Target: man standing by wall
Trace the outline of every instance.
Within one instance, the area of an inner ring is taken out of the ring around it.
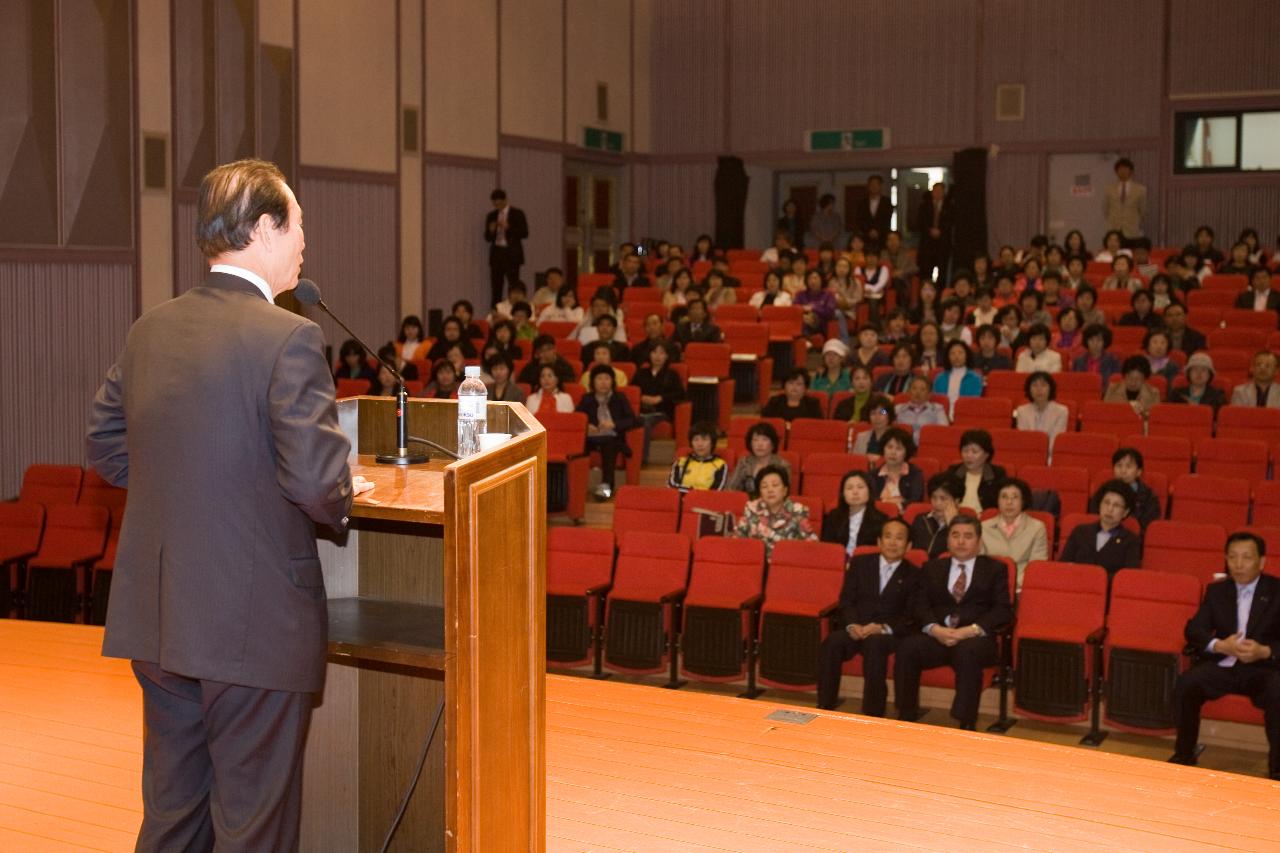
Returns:
[[[930,193],[922,202],[913,227],[919,235],[919,245],[917,255],[918,267],[922,280],[935,280],[934,271],[938,271],[939,276],[944,280],[951,247],[951,213],[944,184],[939,182],[932,185]]]
[[[505,293],[503,283],[505,278],[507,286],[519,280],[519,270],[524,261],[522,242],[528,237],[528,225],[523,211],[510,205],[504,190],[495,188],[490,197],[494,208],[486,215],[485,238],[490,245],[489,254],[492,306],[496,306],[503,298]]]
[[[198,197],[197,242],[211,268],[202,285],[146,313],[132,325],[121,359],[110,368],[94,402],[87,439],[88,461],[107,481],[129,489],[107,619],[104,655],[131,659],[143,692],[145,731],[143,777],[144,817],[137,850],[279,850],[297,849],[303,748],[314,694],[323,686],[327,640],[327,602],[315,538],[315,523],[343,528],[353,497],[348,440],[338,428],[333,387],[319,326],[273,304],[274,298],[296,286],[304,249],[301,208],[276,165],[246,159],[221,166],[204,177]]]
[[[1119,231],[1127,241],[1144,235],[1143,224],[1147,207],[1147,188],[1132,179],[1134,168],[1132,161],[1125,156],[1116,161],[1114,168],[1118,180],[1108,186],[1105,197],[1104,207],[1108,228]]]

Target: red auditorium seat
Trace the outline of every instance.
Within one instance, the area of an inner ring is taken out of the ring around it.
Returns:
[[[1280,434],[1280,409],[1262,408],[1228,405],[1219,409],[1218,418],[1217,437],[1258,440],[1270,445]]]
[[[1275,311],[1258,312],[1248,309],[1241,309],[1232,307],[1223,312],[1222,322],[1227,329],[1237,328],[1254,329],[1266,332],[1274,331],[1277,327],[1277,315]]]
[[[577,329],[578,324],[571,321],[549,321],[538,324],[538,332],[549,335],[557,340],[566,338],[570,335]]]
[[[790,500],[805,507],[808,511],[809,522],[815,533],[821,532],[821,524],[826,508],[831,503],[821,496],[798,494],[791,494]]]
[[[1269,480],[1254,484],[1252,520],[1254,524],[1280,526],[1280,481]]]
[[[856,470],[868,470],[868,456],[860,454],[813,452],[804,457],[802,464],[802,478],[800,490],[805,494],[822,498],[830,506],[835,506],[839,500],[839,486],[846,473]]]
[[[746,676],[749,685],[743,697],[750,698],[759,693],[755,689],[755,646],[763,589],[765,548],[761,539],[709,537],[698,540],[695,546],[680,635],[680,673],[696,680],[717,682],[736,681]]]
[[[1215,720],[1262,726],[1264,721],[1263,711],[1254,706],[1248,697],[1241,695],[1227,695],[1218,699],[1208,701],[1202,706],[1201,717],[1205,720]]]
[[[336,389],[335,394],[338,399],[348,398],[363,395],[369,392],[370,383],[365,380],[346,378],[339,378],[336,383]]]
[[[1248,523],[1249,515],[1250,485],[1247,480],[1198,474],[1183,474],[1175,478],[1170,488],[1171,510],[1168,517],[1173,521],[1218,524],[1229,531]]]
[[[770,558],[761,619],[759,643],[759,679],[766,684],[790,690],[811,690],[816,688],[816,664],[819,648],[827,633],[831,615],[837,606],[844,577],[846,561],[844,549],[837,544],[805,541],[785,541],[777,544]]]
[[[993,396],[991,397],[962,397],[956,400],[953,420],[955,425],[970,428],[981,428],[992,430],[1010,428],[1014,406],[1010,398]]]
[[[56,505],[47,508],[45,529],[39,552],[28,560],[26,617],[48,621],[75,621],[77,604],[87,603],[90,588],[89,567],[104,554],[111,512],[106,507]]]
[[[1079,467],[1092,471],[1105,467],[1110,468],[1112,455],[1119,446],[1119,437],[1111,433],[1069,432],[1058,435],[1055,439],[1051,464],[1053,468],[1064,467]]]
[[[952,426],[928,425],[921,428],[916,455],[933,458],[944,468],[960,461],[959,442],[965,431],[964,427]],[[999,452],[997,447],[997,463],[999,460]]]
[[[728,344],[702,343],[691,343],[684,349],[683,362],[687,367],[691,383],[696,377],[702,381],[714,380],[715,390],[714,407],[715,417],[710,419],[716,422],[720,430],[727,430],[732,412],[735,389],[735,383],[731,376],[731,349]],[[695,404],[695,417],[703,418],[702,408]],[[694,398],[696,389],[689,387],[690,399]]]
[[[731,513],[735,523],[741,519],[748,497],[747,492],[737,491],[705,491],[700,490],[687,493],[683,498],[680,532],[690,539],[696,538],[699,525],[697,510],[702,509],[722,513]]]
[[[1032,560],[1026,567],[1017,609],[1017,624],[1014,632],[1015,710],[1033,719],[1057,723],[1074,723],[1088,718],[1091,708],[1100,701],[1101,658],[1100,653],[1105,620],[1108,576],[1100,566]]]
[[[1236,293],[1223,290],[1209,290],[1201,288],[1191,291],[1187,297],[1187,305],[1189,313],[1196,313],[1202,308],[1216,308],[1224,310],[1231,309],[1234,305]]]
[[[737,322],[755,324],[759,324],[759,312],[756,307],[748,304],[735,303],[717,305],[713,310],[713,316],[718,323]]]
[[[984,395],[988,398],[1003,398],[1012,401],[1025,401],[1025,385],[1028,374],[1018,372],[1011,370],[994,370],[987,374]]]
[[[1268,449],[1266,443],[1256,440],[1229,438],[1203,438],[1196,445],[1196,473],[1213,476],[1237,478],[1253,485],[1266,479],[1268,467]]]
[[[32,464],[25,470],[19,498],[20,501],[41,504],[47,507],[58,505],[68,505],[77,503],[83,479],[84,471],[78,466],[66,465]]]
[[[773,427],[779,438],[778,450],[782,450],[785,445],[787,422],[780,418],[764,418],[752,415],[735,415],[730,420],[727,432],[727,443],[736,450],[741,451],[748,450],[745,443],[746,434],[758,423],[766,423]]]
[[[1054,375],[1058,386],[1057,400],[1061,402],[1074,399],[1082,408],[1085,403],[1100,400],[1102,393],[1102,384],[1099,376],[1089,373],[1063,372]]]
[[[615,541],[612,531],[592,528],[554,527],[548,531],[546,566],[546,653],[548,661],[567,666],[579,666],[592,658],[593,649],[598,673],[602,638],[601,627],[606,596],[612,581]]]
[[[995,451],[994,461],[1007,468],[1011,465],[1020,470],[1023,465],[1047,465],[1049,443],[1047,434],[1039,431],[1028,431],[1006,428],[990,430]]]
[[[579,412],[566,413],[548,412],[537,416],[547,432],[548,498],[548,515],[564,514],[577,523],[584,519],[586,495],[589,473],[589,459],[585,452],[587,416]]]
[[[805,454],[816,452],[827,453],[841,453],[847,451],[849,439],[849,427],[846,422],[805,418],[797,418],[791,422],[787,440],[787,450],[800,454],[803,460]]]
[[[690,544],[688,538],[680,534],[629,532],[622,537],[606,609],[604,667],[615,671],[642,674],[661,672],[674,662],[682,600],[688,583]]]
[[[749,322],[724,321],[721,325],[725,343],[730,347],[731,355],[730,371],[735,381],[735,401],[762,406],[767,402],[771,389],[771,381],[773,373],[773,360],[768,356],[770,332],[766,326],[753,319]],[[730,305],[721,308],[745,307],[754,312],[754,307]]]
[[[1192,444],[1190,439],[1177,436],[1146,436],[1139,434],[1133,434],[1125,437],[1122,441],[1123,445],[1135,448],[1142,453],[1144,460],[1144,471],[1163,473],[1171,479],[1183,474],[1190,473],[1192,460]]]
[[[1267,525],[1251,524],[1241,529],[1254,533],[1262,538],[1266,546],[1267,554],[1269,559],[1264,563],[1264,573],[1280,577],[1280,560],[1271,559],[1272,555],[1280,554],[1280,525]]]
[[[82,505],[104,506],[115,512],[124,508],[127,497],[127,490],[114,486],[101,477],[96,471],[89,469],[85,471],[78,502]]]
[[[1203,584],[1211,582],[1215,574],[1223,572],[1225,563],[1224,551],[1227,533],[1221,525],[1180,521],[1160,520],[1148,526],[1144,539],[1142,568],[1146,569],[1191,575]]]
[[[762,306],[761,313],[761,321],[770,329],[770,354],[774,361],[774,380],[780,380],[795,366],[805,366],[808,348],[808,343],[802,336],[802,324],[803,310],[801,306]]]
[[[11,590],[15,581],[14,575],[25,568],[25,561],[39,552],[45,520],[45,509],[40,503],[0,502],[0,618],[8,617],[11,604]]]
[[[678,490],[663,486],[642,486],[629,484],[619,487],[614,498],[613,528],[615,532],[636,531],[674,533],[679,529],[681,495]]]
[[[1208,406],[1190,405],[1171,403],[1161,403],[1154,406],[1149,412],[1147,430],[1148,436],[1175,436],[1187,438],[1194,442],[1200,439],[1210,437],[1213,431],[1213,409]]]
[[[1198,579],[1188,575],[1159,571],[1123,569],[1113,578],[1107,637],[1104,646],[1107,679],[1105,720],[1109,726],[1125,731],[1146,734],[1169,735],[1175,730],[1173,686],[1177,676],[1184,669],[1185,625],[1199,607],[1202,586]]]
[[[1053,490],[1059,494],[1062,515],[1086,512],[1089,495],[1089,471],[1082,467],[1055,465],[1051,467],[1040,465],[1023,465],[1018,467],[1018,477],[1026,481],[1032,489]]]
[[[1224,291],[1230,294],[1234,298],[1249,286],[1248,277],[1242,274],[1232,274],[1214,273],[1206,276],[1201,282],[1202,288],[1208,291]]]
[[[1142,419],[1128,403],[1112,403],[1092,400],[1081,404],[1080,417],[1081,432],[1110,434],[1122,438],[1134,433],[1140,433],[1143,428]]]
[[[1266,348],[1270,330],[1258,329],[1238,326],[1230,329],[1224,328],[1211,329],[1206,333],[1207,345],[1208,350],[1212,353],[1222,349],[1232,349],[1239,348],[1255,350]]]

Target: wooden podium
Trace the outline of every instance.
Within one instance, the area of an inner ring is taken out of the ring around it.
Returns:
[[[456,463],[439,454],[428,463],[404,467],[375,464],[373,454],[394,448],[394,399],[360,397],[339,401],[339,418],[355,449],[352,470],[377,484],[355,501],[347,534],[319,541],[329,603],[329,658],[325,690],[313,714],[304,764],[301,850],[377,851],[410,782],[439,703],[444,702],[443,718],[391,849],[401,851],[542,851],[545,846],[544,666],[546,438],[542,427],[522,405],[488,403],[488,431],[513,434],[509,442]],[[407,432],[456,449],[456,402],[409,400]]]

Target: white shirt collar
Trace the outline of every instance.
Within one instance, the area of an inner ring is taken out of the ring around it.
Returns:
[[[274,304],[274,299],[269,284],[262,277],[247,269],[229,264],[215,264],[210,267],[210,272],[234,275],[252,283],[260,290],[268,302]]]

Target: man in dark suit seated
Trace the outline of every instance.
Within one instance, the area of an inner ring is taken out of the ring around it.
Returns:
[[[674,333],[674,339],[682,348],[691,343],[719,343],[723,338],[723,333],[708,317],[707,307],[704,301],[700,299],[689,299],[687,306],[687,315],[677,326]]]
[[[1271,290],[1271,274],[1267,267],[1260,266],[1253,270],[1250,279],[1250,288],[1239,294],[1234,304],[1234,308],[1256,311],[1267,311],[1280,312],[1280,292]]]
[[[979,554],[981,543],[981,523],[975,516],[957,515],[949,524],[948,547],[951,557],[928,561],[924,566],[916,597],[914,621],[923,628],[900,641],[896,654],[895,679],[895,700],[900,720],[914,721],[920,717],[918,696],[922,670],[947,665],[955,671],[955,695],[950,712],[962,729],[975,730],[984,669],[998,662],[996,636],[1012,619],[1007,567],[1002,562]]]
[[[1266,549],[1263,538],[1244,531],[1233,533],[1226,542],[1227,578],[1209,585],[1198,612],[1186,623],[1185,638],[1201,657],[1200,662],[1179,676],[1174,689],[1177,736],[1172,763],[1195,765],[1202,703],[1229,694],[1247,695],[1255,706],[1262,708],[1269,747],[1268,771],[1271,779],[1280,781],[1280,583],[1280,579],[1262,573]]]
[[[1061,561],[1100,565],[1112,576],[1121,569],[1139,567],[1141,558],[1141,537],[1124,527],[1122,522],[1133,512],[1134,492],[1122,480],[1114,479],[1102,484],[1092,498],[1098,509],[1099,521],[1077,525],[1070,533],[1060,557]]]
[[[903,559],[909,545],[909,528],[899,517],[886,520],[878,540],[879,553],[856,556],[849,562],[840,596],[840,621],[845,629],[829,633],[820,649],[818,675],[818,708],[833,709],[839,705],[839,690],[843,663],[859,653],[863,655],[864,689],[861,713],[868,716],[884,717],[887,697],[887,664],[899,641],[915,627],[911,620],[910,609],[919,579],[918,567]]]

